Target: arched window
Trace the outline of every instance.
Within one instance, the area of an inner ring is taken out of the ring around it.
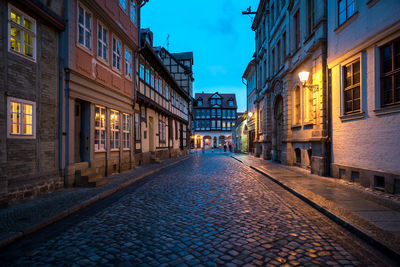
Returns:
[[[300,87],[298,86],[297,85],[294,89],[293,94],[293,124],[295,125],[300,124],[301,112],[300,92]]]

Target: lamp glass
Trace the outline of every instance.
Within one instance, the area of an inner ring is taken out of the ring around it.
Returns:
[[[303,85],[308,81],[309,76],[310,72],[306,71],[303,71],[298,74],[300,80]]]
[[[253,113],[252,112],[248,112],[249,117],[251,118],[253,115]]]

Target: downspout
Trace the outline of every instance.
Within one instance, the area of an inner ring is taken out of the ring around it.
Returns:
[[[330,78],[328,73],[327,60],[327,46],[328,42],[327,37],[328,39],[327,32],[327,1],[324,1],[324,17],[325,23],[323,24],[324,29],[324,33],[326,37],[325,45],[323,47],[322,55],[323,73],[322,71],[323,79],[323,83],[325,86],[325,114],[324,118],[325,122],[324,123],[326,135],[325,148],[325,165],[324,176],[330,176],[331,152],[331,93]]]
[[[64,10],[64,18],[66,22],[66,26],[64,32],[62,32],[60,36],[59,51],[59,55],[60,61],[59,68],[59,165],[61,169],[63,159],[62,161],[63,136],[65,135],[65,156],[64,175],[64,186],[68,186],[68,169],[69,159],[68,155],[69,151],[69,139],[68,141],[69,133],[69,111],[68,113],[69,105],[68,101],[69,95],[69,72],[67,72],[69,60],[68,47],[68,37],[69,33],[68,12],[69,9],[68,4],[68,0],[63,0]],[[63,96],[63,72],[65,72],[65,93],[66,97],[65,102],[65,133],[64,135],[63,128]]]

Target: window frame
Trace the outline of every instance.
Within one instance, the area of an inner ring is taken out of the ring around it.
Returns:
[[[116,71],[120,73],[122,72],[122,55],[121,51],[124,51],[122,44],[122,43],[114,34],[112,37],[112,68]],[[114,52],[114,40],[116,41],[116,45],[118,42],[120,45],[120,51],[119,56],[115,50]],[[118,59],[119,57],[119,68],[115,66],[114,65],[114,55],[116,56],[115,58]]]
[[[166,142],[166,124],[164,120],[160,118],[159,117],[158,123],[159,121],[159,130],[158,128],[159,136],[159,143],[161,143],[165,144]]]
[[[13,97],[7,97],[7,138],[12,139],[36,139],[36,128],[37,124],[36,119],[36,102],[23,99],[21,99]],[[21,131],[17,134],[11,133],[11,123],[12,125],[11,116],[11,102],[18,103],[20,106],[20,111],[19,115],[20,121],[20,128],[23,129],[24,122],[23,124],[24,119],[23,106],[20,105],[31,105],[32,107],[32,134],[25,134]]]
[[[395,56],[396,58],[395,49],[395,44],[399,42],[399,50],[400,50],[400,38],[396,38],[386,43],[379,47],[380,73],[379,71],[380,89],[380,100],[381,98],[380,104],[382,108],[394,106],[400,106],[400,98],[397,102],[395,99],[396,84],[395,77],[396,75],[400,75],[400,64],[396,69],[395,62]],[[391,45],[391,70],[387,72],[384,72],[383,49]],[[391,96],[392,100],[389,104],[384,102],[384,84],[383,80],[391,77]],[[400,51],[398,53],[400,56]]]
[[[78,1],[77,8],[77,13],[76,20],[77,22],[76,27],[77,33],[76,31],[77,37],[77,42],[78,46],[92,53],[93,49],[93,14],[83,5],[79,2]],[[90,29],[87,29],[86,26],[87,25],[82,25],[84,33],[83,36],[83,43],[80,43],[79,38],[79,28],[81,24],[80,25],[79,18],[79,7],[81,7],[83,9],[84,13],[84,23],[86,20],[86,14],[89,14],[90,16]],[[86,31],[88,31],[90,30],[90,32],[89,43],[90,47],[87,47],[86,44]]]
[[[337,3],[337,15],[338,27],[346,23],[353,15],[357,13],[356,8],[356,0],[338,0]],[[340,20],[340,4],[341,2],[345,2],[345,19],[342,23]],[[347,8],[349,5],[348,6],[348,1],[353,3],[353,12],[351,15],[347,14],[348,12]]]
[[[105,152],[107,148],[107,110],[106,108],[102,106],[96,105],[95,108],[95,121],[94,125],[95,133],[95,137],[96,137],[96,131],[99,131],[99,135],[98,133],[99,139],[98,138],[99,142],[96,146],[96,138],[95,138],[94,142],[94,146],[95,152]],[[99,108],[99,126],[96,126],[96,117],[97,111],[96,113],[96,108]],[[102,137],[102,132],[104,132],[104,146],[102,149],[101,144],[102,142],[100,141],[103,141],[101,137]],[[102,111],[104,111],[104,125],[102,126],[101,116],[103,115]]]
[[[144,81],[145,81],[145,69],[146,69],[144,64],[140,63],[139,66],[139,78]]]
[[[21,11],[17,8],[10,4],[8,4],[8,51],[10,52],[21,56],[32,61],[36,62],[36,50],[37,46],[36,43],[37,37],[36,39],[37,33],[37,23],[35,19],[28,15],[24,12]],[[11,26],[14,25],[18,28],[20,29],[20,50],[23,50],[23,48],[25,44],[24,34],[25,32],[32,37],[32,57],[28,55],[27,55],[23,52],[18,51],[11,48]],[[26,17],[28,19],[32,22],[33,26],[33,30],[32,31],[26,28],[26,27],[11,20],[11,10],[12,10],[18,14],[21,18],[22,25]]]
[[[130,14],[129,14],[131,22],[133,22],[136,26],[136,4],[135,0],[129,0],[129,10]],[[134,13],[132,11],[132,7],[134,7]],[[134,14],[133,18],[132,17],[132,13]],[[133,6],[132,4],[133,2]]]
[[[135,134],[135,143],[140,143],[141,141],[141,117],[140,112],[136,111],[134,115]]]
[[[361,58],[357,58],[341,66],[342,82],[342,92],[343,98],[342,96],[343,113],[344,115],[348,115],[356,113],[361,113],[362,108],[361,103],[362,105],[362,86],[361,88],[362,73],[361,69],[362,67],[361,62]],[[351,103],[352,101],[352,109],[348,111],[346,107],[346,92],[352,90],[353,89]],[[359,67],[359,82],[356,84],[354,84],[354,72],[353,67],[358,61]],[[346,76],[348,67],[350,67],[351,65],[351,85],[347,85]],[[356,88],[359,87],[359,96],[358,98],[354,98],[354,89]],[[358,100],[359,102],[359,109],[354,110],[354,102]]]
[[[127,0],[118,0],[119,6],[126,14],[128,10],[127,1]],[[124,6],[121,4],[123,1],[124,5]]]
[[[108,63],[109,43],[108,45],[109,36],[109,32],[107,28],[105,27],[103,23],[101,23],[98,19],[97,28],[97,58],[107,63]],[[100,27],[103,29],[102,34],[103,38],[101,40],[99,37],[99,31]],[[103,55],[99,56],[99,43],[101,43],[102,50],[102,54]],[[106,58],[103,57],[104,52],[103,49],[105,45],[106,53]],[[104,43],[104,33],[105,31],[107,35],[106,39],[106,43]]]
[[[130,114],[126,113],[122,113],[122,124],[123,122],[122,129],[122,140],[123,146],[122,144],[123,150],[130,150],[131,148],[131,118]]]
[[[110,111],[109,121],[110,133],[110,150],[113,151],[119,151],[120,147],[120,112],[116,110],[112,109]],[[117,115],[117,119],[113,118],[112,119],[112,115]]]
[[[133,60],[132,50],[126,47],[124,50],[124,71],[125,77],[126,77],[131,80],[133,76],[132,75],[132,58]],[[129,62],[127,59],[127,53],[129,53]],[[129,70],[129,74],[127,74],[127,70]]]

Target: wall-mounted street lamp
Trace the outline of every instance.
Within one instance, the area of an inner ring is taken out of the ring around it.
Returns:
[[[301,82],[303,86],[305,86],[308,80],[310,72],[306,71],[301,71],[303,72],[299,72],[298,75]]]
[[[307,84],[307,82],[309,78],[310,72],[308,71],[302,71],[298,73],[299,79],[303,86],[303,87],[307,87],[312,89],[312,91],[314,91],[318,90],[319,86],[317,85]]]
[[[250,118],[254,115],[253,114],[252,112],[248,112],[249,119]]]

